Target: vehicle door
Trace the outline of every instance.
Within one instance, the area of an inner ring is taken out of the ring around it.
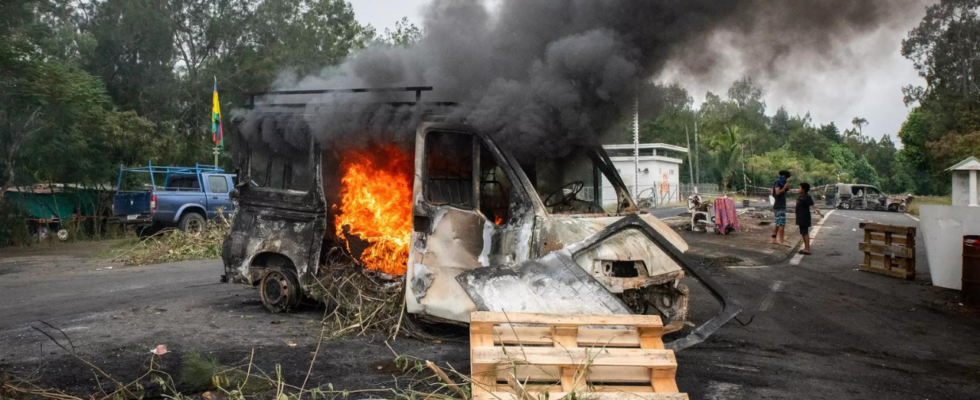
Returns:
[[[876,187],[868,186],[866,189],[866,200],[867,208],[871,209],[875,209],[884,208],[885,202],[885,198],[881,192]]]
[[[833,206],[837,206],[837,195],[838,185],[832,184],[828,184],[825,190],[824,197],[825,195],[825,201],[826,205]]]
[[[527,188],[530,183],[519,171],[516,161],[506,156],[486,137],[465,127],[448,125],[424,124],[416,134],[415,181],[413,187],[413,230],[409,262],[406,275],[406,300],[409,312],[424,314],[468,323],[470,313],[477,308],[455,279],[460,273],[483,267],[514,264],[529,258],[531,232],[534,222],[534,210]]]
[[[209,220],[218,216],[216,212],[220,209],[225,217],[229,215],[233,212],[233,206],[229,194],[232,186],[229,175],[217,174],[208,174],[206,173],[201,175],[205,186],[205,193],[207,205],[206,208]]]

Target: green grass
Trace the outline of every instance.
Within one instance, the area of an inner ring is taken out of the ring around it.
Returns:
[[[919,206],[924,205],[952,205],[951,197],[930,196],[916,196],[913,200],[909,207],[908,211],[910,214],[919,215]]]
[[[203,357],[198,352],[189,352],[183,356],[180,371],[180,379],[182,390],[190,392],[200,392],[217,388],[228,390],[236,390],[243,394],[251,394],[263,392],[271,389],[268,380],[254,374],[250,376],[242,369],[222,365],[212,359]]]

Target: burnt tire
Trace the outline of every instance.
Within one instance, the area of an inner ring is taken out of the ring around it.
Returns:
[[[194,212],[186,212],[180,219],[178,225],[178,229],[185,232],[193,234],[199,234],[204,230],[205,222],[206,222],[203,216]]]
[[[302,295],[297,276],[295,271],[291,269],[269,269],[265,274],[261,280],[259,290],[263,305],[272,313],[289,312],[302,302]]]

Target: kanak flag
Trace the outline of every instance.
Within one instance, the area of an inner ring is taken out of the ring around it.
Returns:
[[[213,93],[212,127],[213,139],[214,144],[219,147],[223,147],[223,132],[221,118],[219,98],[216,80],[215,78]]]

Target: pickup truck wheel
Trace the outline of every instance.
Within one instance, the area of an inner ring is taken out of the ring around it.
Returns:
[[[263,305],[270,311],[274,313],[286,312],[289,311],[299,304],[302,298],[296,273],[291,269],[270,269],[262,278],[259,289]]]
[[[182,216],[178,224],[179,229],[185,232],[193,234],[199,234],[204,230],[205,220],[201,215],[193,212],[188,212]]]

